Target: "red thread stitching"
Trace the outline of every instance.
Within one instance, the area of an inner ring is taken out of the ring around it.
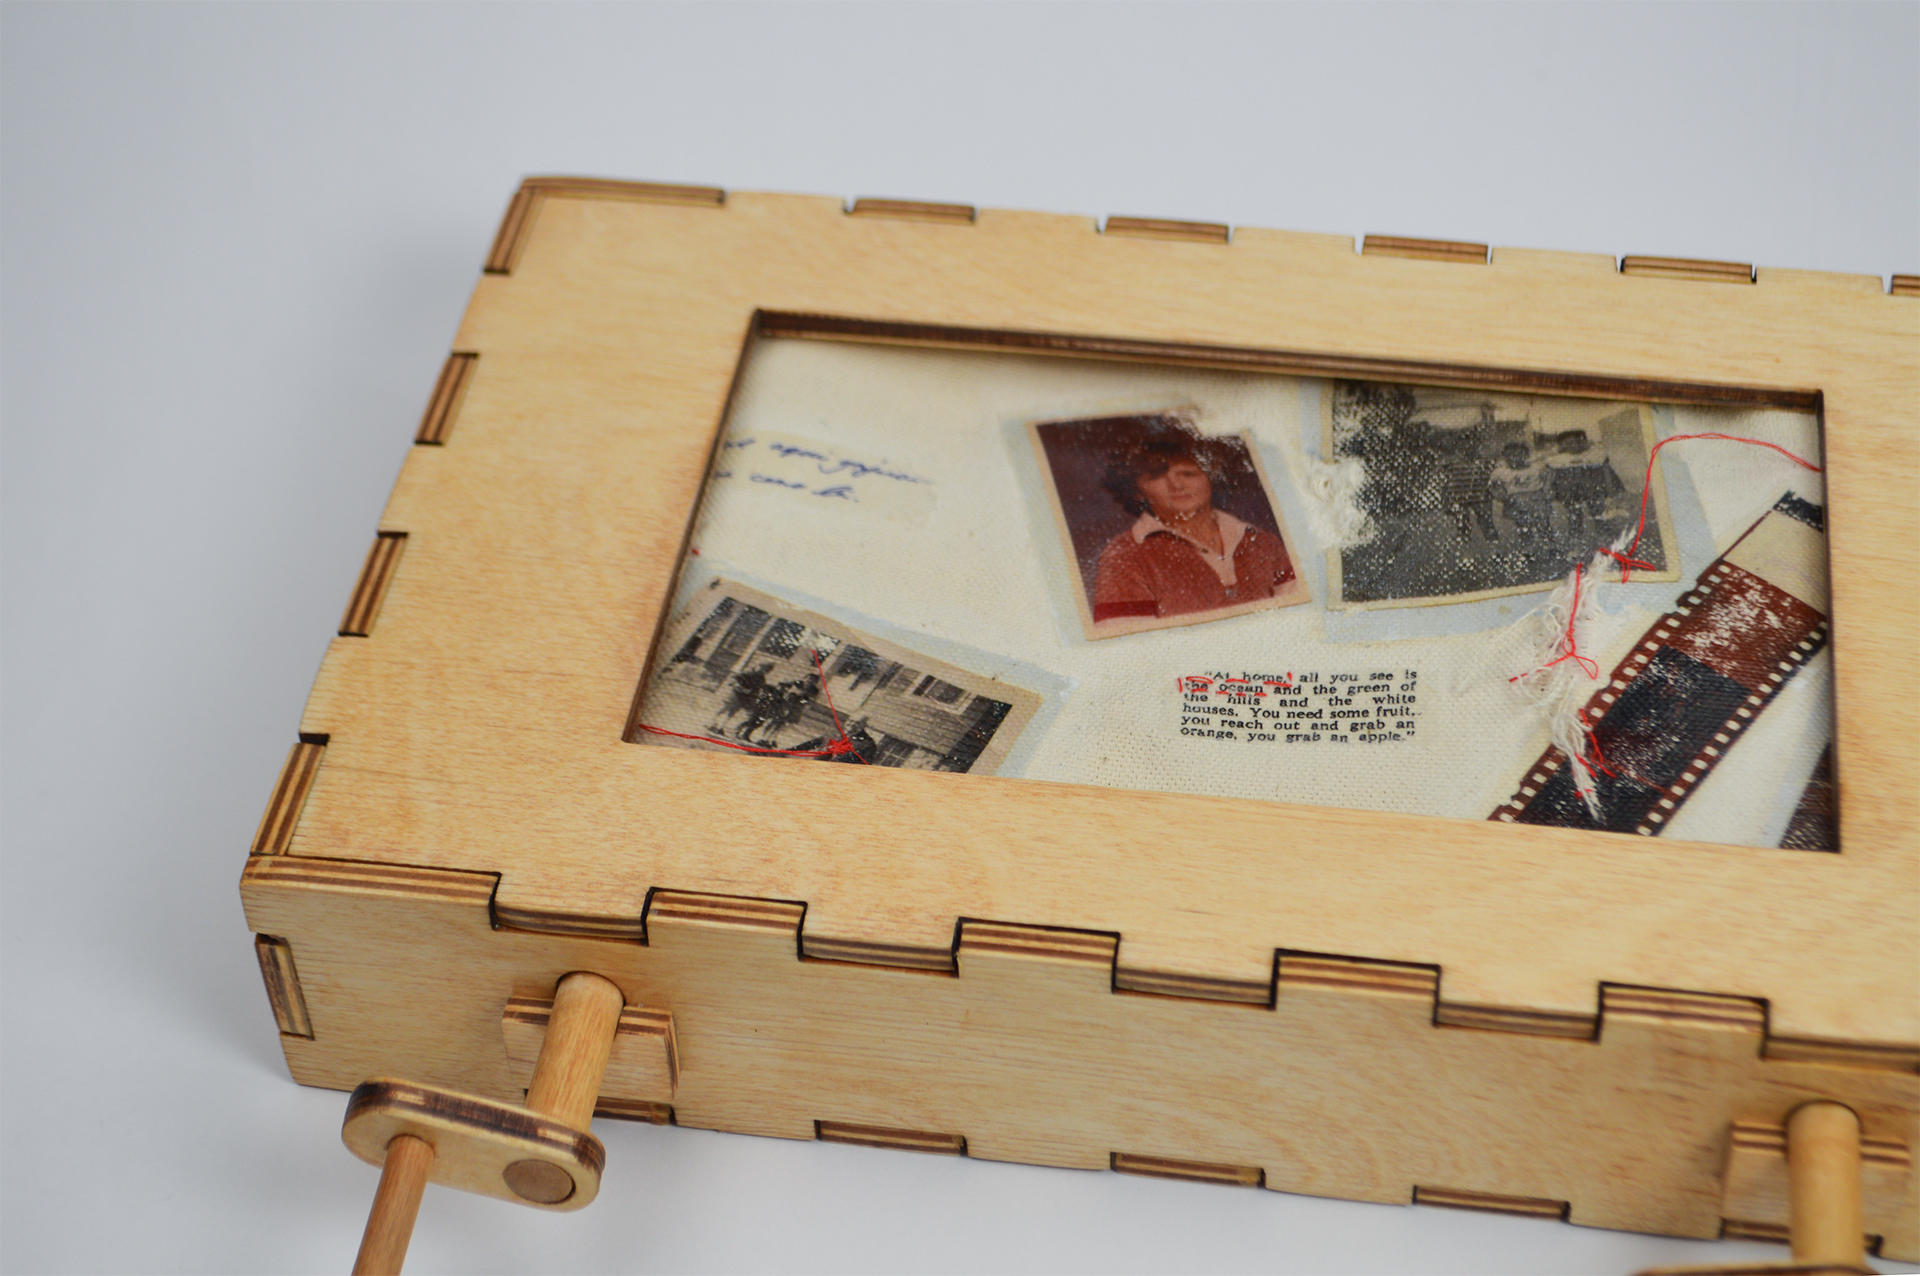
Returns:
[[[1811,472],[1820,473],[1822,468],[1775,444],[1761,440],[1715,432],[1675,435],[1657,442],[1649,454],[1635,535],[1624,555],[1603,547],[1599,552],[1617,561],[1621,566],[1621,583],[1627,583],[1629,569],[1656,570],[1656,565],[1631,558],[1643,535],[1655,461],[1661,449],[1671,443],[1690,440],[1709,440],[1730,441],[1764,447],[1777,452]]]
[[[811,652],[821,684],[821,692],[832,720],[837,737],[822,748],[811,750],[782,749],[747,745],[719,738],[679,732],[643,723],[637,725],[637,729],[652,734],[713,744],[743,752],[766,755],[812,758],[821,758],[851,755],[859,762],[870,765],[846,733],[832,700],[820,653],[817,648]]]
[[[1509,682],[1515,682],[1571,659],[1577,663],[1590,678],[1598,678],[1598,663],[1578,652],[1575,631],[1578,612],[1583,566],[1576,563],[1573,572],[1573,593],[1568,624],[1562,639],[1565,649],[1564,653],[1531,671],[1510,678]]]
[[[1635,534],[1624,553],[1602,546],[1596,552],[1615,561],[1620,567],[1620,583],[1628,583],[1630,570],[1657,571],[1658,565],[1632,557],[1644,534],[1655,461],[1661,449],[1670,443],[1693,440],[1729,441],[1764,447],[1779,453],[1810,472],[1821,473],[1823,468],[1775,444],[1762,440],[1713,432],[1670,436],[1657,442],[1649,453]],[[1597,663],[1578,651],[1576,631],[1583,565],[1576,563],[1573,570],[1573,595],[1567,628],[1561,640],[1565,649],[1562,654],[1531,671],[1509,678],[1510,684],[1569,660],[1576,662],[1591,680],[1600,677]],[[1586,733],[1595,761],[1576,755],[1572,760],[1590,773],[1596,770],[1617,778],[1617,773],[1606,764],[1592,726],[1587,726]]]

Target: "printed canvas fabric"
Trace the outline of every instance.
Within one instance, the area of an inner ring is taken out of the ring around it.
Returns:
[[[863,723],[871,751],[976,774],[1477,819],[1504,818],[1757,846],[1831,844],[1816,771],[1832,737],[1821,476],[1766,448],[1719,441],[1671,443],[1660,452],[1628,580],[1589,583],[1576,628],[1583,668],[1567,684],[1591,727],[1578,762],[1556,749],[1547,715],[1512,682],[1555,654],[1541,607],[1562,604],[1569,570],[1632,531],[1653,445],[1673,435],[1714,432],[1761,440],[1818,463],[1817,423],[1796,412],[1679,408],[1019,356],[774,340],[753,349],[695,528],[671,625],[694,626],[717,581],[805,617],[806,651],[743,660],[727,679],[776,662],[795,695],[856,684],[822,651],[823,689],[785,666],[831,641],[920,671],[967,704],[1008,704],[1012,725],[958,768],[947,736],[923,726],[921,744]],[[741,688],[723,680],[684,722],[648,723],[664,702],[640,697],[635,723],[737,738],[741,713],[719,720]],[[829,736],[825,703],[789,707],[791,726],[749,733],[757,747],[801,752]],[[1597,770],[1598,816],[1569,776],[1604,757],[1613,774]],[[661,642],[656,681],[677,653]]]

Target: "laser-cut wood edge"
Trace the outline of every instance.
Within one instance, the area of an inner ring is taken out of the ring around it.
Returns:
[[[527,177],[517,189],[500,224],[485,263],[485,274],[510,274],[529,235],[537,213],[539,201],[546,195],[698,205],[724,206],[726,193],[723,188],[683,184],[630,181],[556,175]]]
[[[242,873],[242,893],[263,888],[273,888],[395,896],[491,909],[499,878],[497,874],[464,870],[422,868],[376,862],[343,860],[297,855],[250,856]]]
[[[539,200],[546,196],[613,199],[725,207],[728,193],[723,187],[557,175],[527,177],[515,190],[486,258],[485,273],[509,275],[531,230]],[[1690,279],[1779,287],[1788,283],[1782,277],[1765,278],[1748,263],[1635,254],[1617,258],[1617,273],[1647,277]],[[1395,235],[1361,235],[1361,255],[1490,264],[1498,252],[1523,253],[1531,250],[1480,243]],[[1093,232],[1208,243],[1232,243],[1232,227],[1227,223],[1112,215],[1103,222],[1088,218],[1087,225]],[[975,205],[858,196],[845,206],[848,214],[942,223],[977,222],[982,209]],[[1920,275],[1893,274],[1888,289],[1890,295],[1920,296]],[[1844,272],[1792,271],[1794,276],[1849,278]],[[1266,234],[1289,234],[1264,228],[1251,228]]]
[[[647,1101],[617,1099],[603,1096],[597,1101],[594,1116],[633,1121],[657,1125],[672,1125],[676,1123],[674,1109],[671,1104]]]
[[[1729,1029],[1751,1033],[1763,1040],[1768,1026],[1766,1005],[1756,999],[1738,996],[1602,983],[1600,990],[1600,1018],[1603,1032],[1607,1021],[1625,1018],[1656,1021],[1674,1027]]]
[[[1920,1073],[1920,1045],[1901,1045],[1776,1036],[1769,1036],[1764,1057],[1772,1060],[1875,1069],[1884,1069]]]
[[[276,856],[283,853],[289,843],[320,765],[326,744],[326,737],[303,736],[291,748],[276,782],[276,786],[263,813],[250,849],[250,856]]]
[[[650,1042],[658,1043],[663,1051],[669,1091],[677,1089],[679,1076],[678,1053],[672,1014],[668,1011],[652,1007],[625,1005],[616,1019],[613,1050],[616,1056],[624,1049]],[[513,994],[508,1000],[502,1014],[503,1031],[519,1028],[525,1031],[530,1048],[523,1061],[530,1073],[538,1054],[538,1042],[543,1037],[552,1013],[554,997]],[[509,1057],[521,1061],[509,1042]],[[666,1101],[650,1101],[664,1107]],[[625,1102],[649,1102],[638,1100],[621,1100]]]
[[[1362,237],[1361,255],[1387,256],[1421,260],[1477,264],[1487,264],[1490,260],[1489,244],[1388,235],[1369,235]]]
[[[1791,1239],[1787,1225],[1728,1218],[1723,1220],[1721,1235],[1723,1239],[1742,1239],[1773,1243],[1786,1244]]]
[[[449,355],[442,369],[416,431],[414,442],[418,445],[433,446],[444,445],[463,400],[478,358],[477,353],[456,351]]]
[[[562,910],[552,910],[512,906],[495,900],[493,912],[494,923],[498,928],[546,935],[615,940],[642,943],[646,941],[644,914],[631,917],[603,917]]]
[[[368,637],[398,565],[407,537],[406,532],[382,531],[377,533],[339,626],[338,637]]]
[[[656,889],[650,896],[645,913],[647,931],[657,921],[705,922],[794,934],[798,953],[797,937],[804,918],[805,906],[796,902]]]
[[[1265,988],[1245,981],[1146,971],[1123,972],[1118,963],[1122,937],[1102,932],[969,920],[959,922],[956,947],[943,964],[934,965],[935,950],[850,941],[825,948],[866,958],[821,957],[807,950],[804,903],[656,889],[638,918],[601,918],[509,908],[497,902],[498,875],[299,856],[251,857],[242,883],[415,894],[456,902],[485,903],[495,928],[644,943],[652,920],[676,920],[740,926],[793,935],[798,958],[956,974],[959,954],[966,951],[1053,958],[1108,966],[1114,993],[1272,1007],[1288,987],[1335,987],[1429,997],[1433,1025],[1592,1042],[1600,1039],[1609,1018],[1655,1020],[1672,1026],[1732,1029],[1754,1033],[1760,1055],[1767,1060],[1907,1072],[1920,1071],[1920,1048],[1872,1043],[1818,1042],[1771,1038],[1764,1002],[1740,996],[1602,983],[1595,1015],[1446,1002],[1439,967],[1340,956],[1276,951],[1274,982]],[[904,952],[907,963],[877,960]]]
[[[1428,997],[1433,1026],[1592,1042],[1599,1041],[1608,1017],[1659,1021],[1674,1026],[1741,1030],[1756,1034],[1760,1055],[1768,1060],[1898,1071],[1920,1071],[1920,1047],[1863,1042],[1819,1042],[1771,1037],[1765,1002],[1745,996],[1603,983],[1597,987],[1594,1013],[1447,1001],[1439,966],[1276,949],[1273,978],[1265,983],[1124,966],[1124,936],[1112,933],[972,919],[957,922],[955,946],[945,949],[806,935],[805,903],[656,889],[638,918],[601,918],[517,909],[495,901],[494,916],[499,927],[562,935],[646,942],[647,928],[656,918],[740,925],[794,935],[800,959],[955,975],[963,950],[1056,958],[1109,965],[1113,992],[1271,1008],[1288,987],[1324,986]]]
[[[1788,1240],[1791,1194],[1788,1154],[1789,1135],[1784,1117],[1776,1122],[1735,1118],[1728,1127],[1722,1182],[1722,1235],[1783,1242]],[[1888,1200],[1907,1196],[1913,1180],[1914,1149],[1900,1139],[1888,1137],[1883,1132],[1862,1134],[1859,1143],[1859,1165],[1863,1195],[1869,1199]],[[1886,1236],[1863,1230],[1863,1245],[1868,1253],[1880,1254]]]
[[[1437,967],[1374,960],[1335,955],[1282,951],[1277,958],[1278,997],[1285,997],[1290,988],[1317,987],[1395,994],[1437,1000],[1441,975]]]
[[[255,934],[255,949],[268,999],[280,1033],[312,1040],[314,1033],[289,942],[283,938],[262,934]]]
[[[973,224],[977,219],[977,210],[973,205],[952,203],[929,202],[887,198],[860,197],[853,200],[847,209],[848,216],[881,217],[916,221]]]
[[[960,925],[958,953],[963,974],[967,956],[971,954],[995,954],[1005,956],[1036,957],[1112,968],[1118,950],[1118,936],[1106,933],[999,922],[963,920]]]
[[[1724,1218],[1719,1238],[1745,1240],[1786,1245],[1790,1243],[1790,1230],[1787,1225],[1751,1220]],[[1752,1272],[1756,1276],[1780,1276],[1784,1273],[1858,1273],[1862,1276],[1876,1276],[1871,1270],[1863,1267],[1800,1266],[1762,1263],[1748,1267],[1728,1268],[1654,1269],[1638,1276],[1657,1276],[1660,1271],[1725,1271]],[[1864,1246],[1868,1254],[1879,1256],[1885,1238],[1867,1232]]]
[[[1101,230],[1102,234],[1172,241],[1182,241],[1225,245],[1231,243],[1231,227],[1226,223],[1191,221],[1171,219],[1113,215],[1106,218]]]
[[[1187,365],[1228,370],[1404,382],[1597,398],[1643,399],[1656,402],[1733,406],[1775,407],[1811,413],[1820,411],[1823,397],[1816,391],[1775,386],[1731,385],[1556,372],[1547,370],[1335,355],[1313,351],[1137,340],[1080,334],[852,318],[838,315],[762,310],[756,313],[756,335],[769,338],[823,339],[951,349],[1071,355],[1116,361]]]
[[[1787,1131],[1783,1124],[1736,1119],[1729,1129],[1729,1149],[1742,1148],[1769,1155],[1778,1155],[1784,1161],[1787,1151]],[[1860,1158],[1863,1166],[1883,1167],[1898,1172],[1905,1172],[1913,1166],[1913,1151],[1898,1140],[1862,1134],[1860,1141]]]
[[[822,1142],[841,1143],[867,1147],[946,1155],[967,1155],[967,1142],[963,1135],[921,1131],[865,1124],[815,1120],[815,1137]]]
[[[255,865],[249,878],[348,891],[375,889],[413,896],[429,893],[478,907],[492,876],[434,870],[395,870],[387,866],[288,857]],[[1281,993],[1322,989],[1416,998],[1433,996],[1440,974],[1434,967],[1281,951],[1274,961]],[[960,925],[962,953],[1033,958],[1059,969],[1110,968],[1118,937],[1102,932],[990,922],[968,922]],[[651,903],[660,909],[658,920],[719,927],[743,934],[769,930],[797,946],[805,906],[794,902],[656,890]],[[1655,1020],[1661,1027],[1697,1031],[1734,1024],[1749,1028],[1761,1022],[1740,1006],[1750,999],[1610,985],[1603,990],[1603,1004],[1629,1017]],[[813,1133],[830,1141],[968,1155],[968,1134],[929,1131],[867,1122],[816,1121]],[[1115,1150],[1102,1154],[1113,1171],[1245,1185],[1257,1167]],[[1415,1202],[1571,1220],[1565,1201],[1424,1184],[1415,1189]],[[604,1100],[599,1115],[664,1124],[678,1122],[672,1105],[655,1100]],[[1863,1159],[1868,1166],[1906,1156],[1903,1145],[1869,1136]],[[419,881],[447,877],[483,877],[482,882]],[[989,1159],[1037,1160],[1025,1155]]]
[[[1752,263],[1639,255],[1622,256],[1619,270],[1621,274],[1647,277],[1744,284],[1753,284],[1757,278]]]
[[[1569,1219],[1570,1205],[1567,1201],[1508,1195],[1439,1187],[1415,1186],[1412,1198],[1414,1204],[1555,1219],[1565,1221]]]
[[[1505,1032],[1580,1040],[1593,1040],[1598,1032],[1598,1016],[1572,1012],[1540,1011],[1514,1007],[1442,1002],[1436,1005],[1435,1026]]]
[[[1116,966],[1113,978],[1114,990],[1118,992],[1267,1007],[1273,1003],[1273,980],[1253,981],[1170,973]]]
[[[803,933],[800,941],[802,955],[805,959],[846,964],[869,965],[950,975],[958,971],[952,947],[938,948],[814,937]]]
[[[1235,1186],[1265,1187],[1265,1172],[1262,1168],[1115,1152],[1110,1155],[1110,1168],[1117,1173]]]

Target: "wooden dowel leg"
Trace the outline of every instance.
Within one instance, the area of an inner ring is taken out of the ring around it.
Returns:
[[[597,1101],[625,996],[609,979],[578,971],[560,980],[528,1093],[527,1107],[577,1130],[587,1130]]]
[[[1861,1187],[1860,1125],[1852,1110],[1835,1102],[1823,1101],[1803,1105],[1791,1114],[1786,1128],[1790,1194],[1790,1231],[1792,1254],[1796,1263],[1862,1266],[1864,1262],[1864,1229]]]
[[[401,1134],[388,1144],[382,1173],[353,1269],[354,1276],[399,1276],[435,1154],[433,1146],[417,1136]]]

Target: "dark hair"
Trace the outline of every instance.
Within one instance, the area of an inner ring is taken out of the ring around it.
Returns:
[[[1184,460],[1196,466],[1216,485],[1222,480],[1218,468],[1200,436],[1188,424],[1176,418],[1161,418],[1153,422],[1146,433],[1119,444],[1109,454],[1102,485],[1130,516],[1149,511],[1150,504],[1141,494],[1137,482],[1144,477],[1159,477],[1175,463]]]

